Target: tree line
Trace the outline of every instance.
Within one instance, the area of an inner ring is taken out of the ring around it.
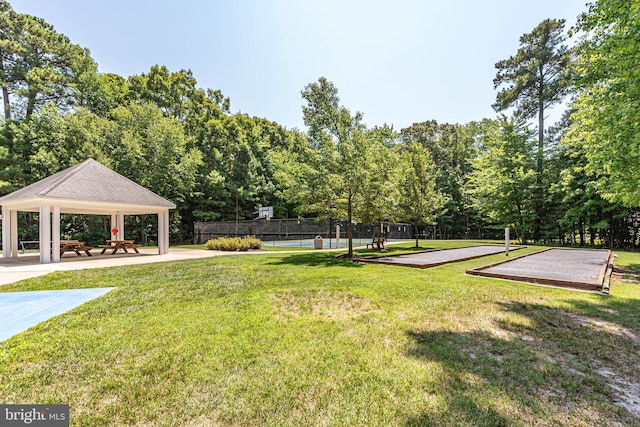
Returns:
[[[639,6],[623,0],[601,0],[588,5],[575,27],[567,29],[563,20],[547,19],[521,38],[518,52],[496,64],[496,118],[482,118],[470,123],[452,124],[426,120],[398,131],[389,126],[365,127],[362,114],[341,105],[337,87],[324,76],[301,89],[302,113],[307,130],[288,129],[270,120],[231,112],[231,100],[218,90],[200,88],[190,70],[173,71],[154,64],[148,72],[126,77],[100,72],[88,49],[78,46],[41,18],[15,12],[7,1],[0,1],[0,84],[3,96],[4,117],[0,134],[0,194],[6,194],[90,157],[177,204],[171,219],[172,241],[189,241],[194,221],[249,219],[259,206],[273,206],[276,218],[316,215],[369,223],[386,220],[411,221],[419,235],[441,238],[473,238],[498,237],[505,226],[511,226],[522,241],[636,246],[640,201],[638,160],[640,156],[638,58]],[[66,233],[102,233],[104,219],[67,215]],[[154,223],[143,218],[130,218],[126,228],[143,240],[154,235]],[[547,110],[570,96],[562,122],[545,127]],[[22,230],[30,230],[28,217]]]

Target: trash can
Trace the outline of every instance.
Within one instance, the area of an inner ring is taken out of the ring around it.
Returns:
[[[323,249],[323,238],[319,235],[317,235],[314,240],[314,249]]]

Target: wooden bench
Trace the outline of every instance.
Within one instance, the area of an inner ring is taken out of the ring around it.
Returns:
[[[112,249],[116,249],[116,246],[112,245],[99,245],[100,248],[102,248],[101,254],[104,254],[107,249]],[[114,251],[115,254],[115,250]]]
[[[128,249],[132,249],[136,252],[134,253],[139,253],[138,247],[139,249],[140,245],[140,244],[129,243],[125,243],[125,252],[127,248]]]
[[[140,244],[135,244],[133,240],[107,240],[108,244],[104,245],[99,245],[102,249],[101,254],[104,254],[108,249],[112,250],[111,255],[115,254],[119,249],[121,249],[128,254],[128,249],[133,249],[135,253],[139,253],[139,250]]]
[[[372,250],[376,247],[379,249],[384,249],[384,241],[387,240],[383,237],[374,237],[371,242],[366,245],[367,249],[369,249],[370,245]]]

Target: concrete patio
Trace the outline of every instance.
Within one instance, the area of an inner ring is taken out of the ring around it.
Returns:
[[[72,253],[61,257],[61,262],[57,263],[41,264],[38,253],[19,254],[17,258],[6,258],[0,259],[0,286],[16,282],[25,279],[35,277],[56,271],[65,271],[139,264],[173,261],[188,259],[204,258],[235,253],[207,250],[172,248],[168,254],[159,255],[156,248],[140,248],[140,253],[119,253],[114,255],[95,253],[90,258],[84,255],[78,256]]]

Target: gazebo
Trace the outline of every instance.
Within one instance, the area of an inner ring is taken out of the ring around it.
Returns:
[[[55,248],[60,246],[60,217],[61,213],[107,215],[111,215],[111,227],[119,230],[114,238],[121,241],[124,237],[124,215],[158,214],[158,254],[168,254],[169,242],[169,209],[175,209],[175,205],[138,184],[91,159],[89,159],[0,198],[2,209],[2,249],[4,258],[14,258],[18,256],[18,229],[17,212],[39,212],[39,243],[41,263],[60,262],[60,254],[58,250],[50,251],[51,247]]]

